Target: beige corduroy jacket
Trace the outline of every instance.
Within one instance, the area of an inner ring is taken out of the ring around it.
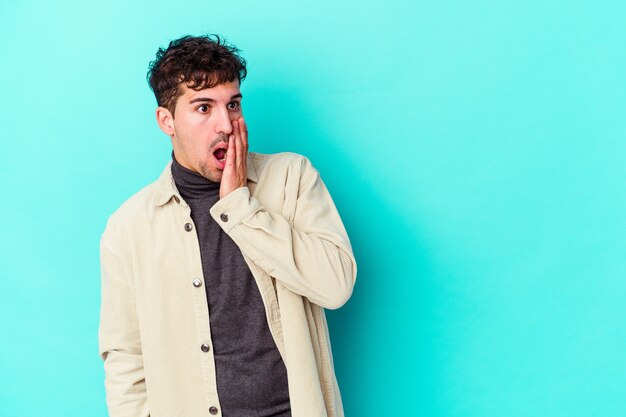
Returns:
[[[131,197],[109,218],[100,243],[102,291],[99,337],[99,354],[104,361],[106,398],[110,417],[210,417],[222,415],[217,390],[209,321],[199,244],[188,206],[175,187],[169,162],[158,179]],[[266,154],[248,153],[248,183],[219,200],[210,210],[210,214],[239,247],[256,281],[264,303],[269,327],[287,369],[292,415],[296,417],[342,417],[344,412],[334,371],[331,349],[324,308],[335,309],[343,305],[352,294],[357,269],[348,236],[330,195],[318,173],[307,158],[293,153]]]

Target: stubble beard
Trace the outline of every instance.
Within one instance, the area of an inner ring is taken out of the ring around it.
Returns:
[[[204,161],[200,161],[199,165],[200,173],[203,177],[211,181],[216,182],[221,182],[222,175],[222,171],[216,169],[216,171],[212,171],[208,164]],[[228,135],[224,134],[220,134],[217,138],[212,141],[209,147],[211,149],[215,146],[220,142],[224,142],[228,145]],[[212,153],[210,157],[214,157]]]
[[[221,182],[222,174],[221,170],[216,172],[212,171],[206,162],[200,162],[199,167],[200,171],[200,175],[209,180],[215,182]]]

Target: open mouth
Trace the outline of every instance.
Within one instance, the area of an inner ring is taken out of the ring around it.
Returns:
[[[217,148],[213,153],[217,161],[217,164],[220,169],[224,169],[227,150],[228,149],[221,148]]]

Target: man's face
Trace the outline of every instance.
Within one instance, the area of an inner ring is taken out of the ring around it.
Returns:
[[[232,121],[242,116],[241,103],[242,97],[239,86],[239,82],[236,80],[198,91],[188,88],[185,84],[181,84],[184,94],[178,97],[175,107],[174,116],[171,120],[171,130],[167,132],[171,137],[176,160],[183,166],[200,174],[211,181],[220,182],[222,177],[225,160],[224,152],[228,146],[229,135],[233,132]]]

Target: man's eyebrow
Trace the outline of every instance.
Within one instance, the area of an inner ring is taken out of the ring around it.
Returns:
[[[215,101],[214,99],[206,97],[197,97],[199,98],[195,98],[189,101],[189,104],[192,104],[198,102],[203,102],[214,103]],[[233,100],[237,98],[242,98],[242,94],[240,93],[231,96],[231,100]]]
[[[203,97],[199,97],[189,101],[190,104],[197,102],[207,102],[211,103],[215,102],[215,100],[210,98]]]

